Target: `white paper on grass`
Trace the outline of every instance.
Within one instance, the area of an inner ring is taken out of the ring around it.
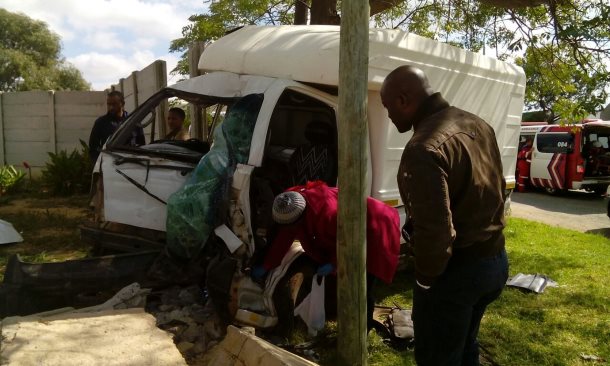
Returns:
[[[24,240],[21,236],[14,228],[11,223],[0,219],[0,244],[6,244],[22,242]]]
[[[325,309],[324,305],[325,279],[323,276],[320,285],[317,280],[318,276],[314,275],[312,280],[311,291],[309,295],[295,308],[294,313],[295,316],[300,316],[308,327],[308,333],[312,336],[316,336],[317,332],[323,329],[325,325]]]
[[[223,225],[217,227],[214,231],[217,236],[223,240],[230,252],[230,253],[234,253],[243,243],[227,226],[223,224]]]

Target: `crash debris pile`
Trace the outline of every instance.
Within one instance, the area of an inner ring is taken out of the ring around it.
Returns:
[[[232,365],[261,366],[303,365],[312,366],[316,364],[286,350],[280,348],[256,336],[254,328],[250,327],[238,328],[231,325],[227,328],[225,323],[221,319],[206,291],[196,284],[188,287],[175,286],[148,293],[146,300],[146,311],[156,317],[156,326],[172,335],[176,347],[189,365],[232,366]]]
[[[191,365],[201,358],[207,350],[216,345],[225,335],[226,331],[224,326],[204,292],[197,286],[183,287],[175,286],[157,292],[153,292],[149,295],[146,310],[156,317],[158,327],[172,334],[176,347]]]

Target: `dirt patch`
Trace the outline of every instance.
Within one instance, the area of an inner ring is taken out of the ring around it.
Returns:
[[[0,272],[3,276],[6,263],[9,257],[14,254],[19,254],[24,260],[34,262],[59,261],[84,257],[91,248],[80,241],[79,225],[87,221],[92,217],[92,213],[88,207],[89,197],[85,195],[66,197],[2,197],[0,204],[0,218],[11,223],[24,239],[22,243],[0,246]]]
[[[81,218],[86,217],[89,211],[88,206],[88,196],[74,196],[70,197],[29,198],[5,198],[0,204],[0,216],[8,215],[25,212],[32,213],[60,213],[68,217],[76,217]]]

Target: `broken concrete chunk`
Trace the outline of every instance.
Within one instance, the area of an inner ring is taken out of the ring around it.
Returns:
[[[273,345],[259,338],[254,335],[230,325],[227,329],[227,335],[223,341],[214,348],[206,355],[204,364],[211,366],[235,366],[239,365],[250,366],[312,366],[316,364],[294,354]]]
[[[122,310],[109,310],[92,313],[65,313],[39,319],[25,318],[6,324],[2,321],[2,344],[1,348],[3,364],[13,365],[80,366],[139,365],[162,366],[168,365],[185,366],[186,362],[167,333],[157,328],[153,316],[144,312],[142,308]]]
[[[173,305],[169,305],[163,304],[159,306],[159,310],[162,312],[169,312],[175,309],[175,306]]]
[[[202,297],[203,299],[203,294],[201,290],[198,286],[191,286],[189,287],[184,289],[179,292],[178,297],[181,303],[186,304],[190,304],[194,303],[199,302]]]
[[[180,335],[183,341],[191,342],[195,342],[196,340],[204,335],[204,332],[203,327],[193,323]]]
[[[183,354],[187,352],[192,349],[193,349],[194,345],[193,343],[183,341],[176,345],[176,346],[181,353]]]
[[[186,324],[187,324],[192,321],[191,320],[187,314],[181,309],[177,309],[173,310],[168,314],[170,321],[175,321],[182,322]]]

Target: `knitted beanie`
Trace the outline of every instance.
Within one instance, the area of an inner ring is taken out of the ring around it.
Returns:
[[[288,192],[284,192],[278,195],[274,200],[272,211],[273,220],[277,223],[282,224],[289,224],[294,222],[301,216],[305,209],[306,205],[305,197],[297,192],[290,191]]]

